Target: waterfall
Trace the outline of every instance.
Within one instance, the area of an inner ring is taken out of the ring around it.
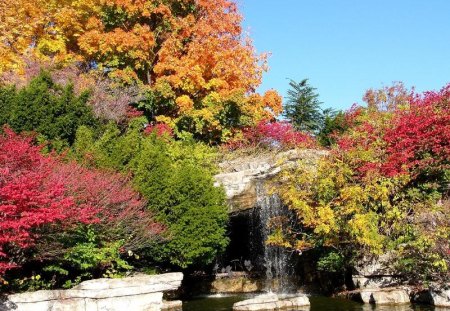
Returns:
[[[257,223],[253,224],[259,232],[261,246],[263,250],[264,257],[261,263],[265,270],[265,290],[271,292],[281,292],[286,293],[295,290],[295,285],[293,282],[293,276],[295,275],[292,252],[280,247],[266,245],[266,241],[270,233],[269,222],[271,218],[282,216],[289,217],[290,213],[285,205],[283,205],[279,197],[274,194],[268,194],[264,186],[264,181],[256,181],[257,206],[254,210],[255,215],[254,219]]]

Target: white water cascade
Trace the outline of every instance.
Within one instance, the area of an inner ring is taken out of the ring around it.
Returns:
[[[293,260],[293,253],[281,247],[271,246],[266,244],[267,239],[270,234],[270,228],[269,224],[272,219],[282,217],[289,217],[290,214],[288,210],[282,203],[280,199],[277,195],[268,193],[264,186],[263,180],[256,183],[257,205],[254,211],[255,214],[254,221],[259,222],[252,225],[257,225],[261,241],[264,255],[262,264],[265,268],[265,291],[272,292],[288,293],[295,289],[294,278],[295,274]]]

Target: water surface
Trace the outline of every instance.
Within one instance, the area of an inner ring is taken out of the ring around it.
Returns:
[[[310,298],[311,305],[309,310],[312,311],[444,311],[445,309],[434,308],[433,306],[419,305],[384,306],[376,306],[358,303],[343,299],[330,298],[319,296],[314,296]],[[216,295],[218,296],[199,297],[183,303],[183,311],[232,311],[232,305],[236,302],[251,298],[253,296],[247,296],[243,295],[239,296],[226,296]],[[285,310],[288,311],[296,311],[294,310]]]

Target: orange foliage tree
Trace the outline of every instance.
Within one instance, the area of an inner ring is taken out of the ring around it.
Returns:
[[[261,96],[255,92],[261,81],[262,74],[266,67],[266,54],[256,54],[251,41],[243,34],[241,24],[242,18],[233,0],[144,0],[47,0],[3,2],[0,17],[2,34],[0,40],[0,70],[21,69],[20,55],[30,54],[35,57],[60,63],[78,61],[104,71],[126,83],[138,83],[147,96],[141,105],[155,121],[169,124],[179,136],[189,132],[208,140],[223,140],[232,135],[234,127],[253,125],[262,119],[273,118],[281,112],[281,97],[273,90]]]

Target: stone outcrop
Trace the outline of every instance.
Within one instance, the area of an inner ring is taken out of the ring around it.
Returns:
[[[304,160],[313,164],[321,157],[327,154],[327,151],[313,150],[291,150],[283,152],[276,153],[270,153],[240,158],[220,163],[221,173],[214,176],[217,185],[222,185],[225,190],[230,208],[229,212],[233,213],[254,208],[257,202],[257,190],[256,183],[263,181],[279,173],[283,167],[294,165],[300,160]]]
[[[397,305],[402,304],[410,304],[410,297],[407,288],[395,287],[393,288],[385,288],[361,289],[345,293],[344,297],[350,299],[368,304],[386,305],[387,304]]]
[[[182,311],[182,302],[181,300],[167,301],[163,300],[161,310],[164,311]]]
[[[259,279],[254,279],[250,278],[244,273],[234,273],[231,277],[227,274],[224,275],[218,274],[214,280],[211,284],[210,293],[226,293],[228,294],[233,293],[249,293],[260,292],[263,290],[264,286],[263,282]]]
[[[181,284],[183,277],[183,273],[170,273],[158,275],[140,275],[118,279],[98,279],[86,281],[71,289],[67,290],[44,290],[11,295],[7,296],[5,301],[0,303],[0,311],[6,311],[12,310],[23,311],[104,311],[128,310],[139,311],[160,311],[162,306],[163,292],[176,290]]]
[[[309,300],[307,296],[303,294],[292,297],[287,297],[279,296],[275,294],[264,294],[266,295],[261,295],[254,298],[235,303],[233,306],[233,311],[257,311],[292,310],[305,311],[310,309],[310,304]]]
[[[366,288],[370,289],[375,288],[379,288],[394,287],[402,285],[403,280],[402,277],[395,273],[392,269],[392,264],[395,260],[392,254],[387,253],[380,256],[371,258],[364,258],[356,263],[352,277],[353,284],[355,288]]]
[[[440,286],[430,286],[430,288],[419,291],[413,294],[413,302],[422,303],[433,305],[437,307],[441,307],[450,308],[450,284],[448,284],[444,287]]]

